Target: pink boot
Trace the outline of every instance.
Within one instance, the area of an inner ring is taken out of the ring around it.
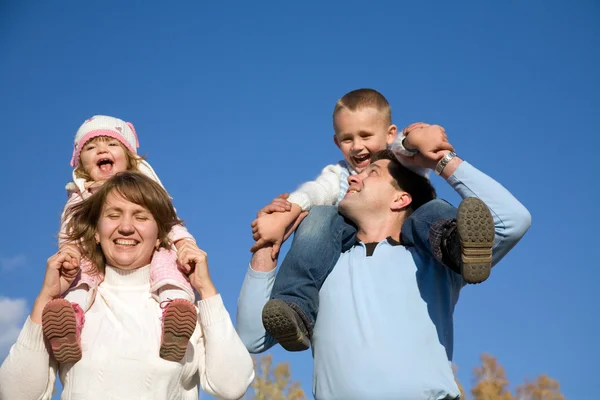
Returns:
[[[160,355],[164,360],[177,362],[182,360],[186,352],[188,343],[196,327],[197,319],[197,311],[194,305],[189,301],[183,299],[167,300],[161,303],[163,310]]]
[[[81,331],[85,320],[84,313],[79,305],[61,298],[50,301],[45,307],[42,314],[42,327],[43,333],[50,345],[55,359],[60,363],[74,363],[80,360],[82,356],[81,343]]]

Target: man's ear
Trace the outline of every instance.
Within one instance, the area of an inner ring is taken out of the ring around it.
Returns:
[[[394,196],[391,206],[391,210],[394,211],[400,211],[408,207],[412,202],[412,198],[410,194],[406,192],[402,192],[398,191]]]

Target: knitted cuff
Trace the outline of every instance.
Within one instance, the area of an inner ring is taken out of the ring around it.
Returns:
[[[218,294],[208,298],[200,300],[197,304],[198,309],[199,313],[199,320],[203,327],[207,327],[215,323],[222,321],[228,317],[228,313],[224,305],[220,294]]]
[[[41,324],[37,324],[31,321],[30,317],[28,317],[17,339],[17,343],[21,345],[29,350],[39,352],[46,351],[46,348],[43,335],[42,326]]]

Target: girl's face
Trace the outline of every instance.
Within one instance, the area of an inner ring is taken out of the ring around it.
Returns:
[[[120,172],[126,171],[128,163],[124,146],[116,139],[108,137],[96,137],[85,144],[82,149],[80,156],[80,162],[85,172],[87,172],[93,181],[102,181],[107,179]]]

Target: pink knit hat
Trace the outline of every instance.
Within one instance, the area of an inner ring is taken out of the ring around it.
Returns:
[[[96,137],[105,136],[113,138],[118,140],[133,153],[137,155],[137,149],[139,146],[137,135],[133,124],[114,117],[100,115],[96,115],[87,120],[81,125],[76,134],[74,142],[74,149],[71,164],[72,167],[77,167],[79,160],[81,151],[86,142]]]

